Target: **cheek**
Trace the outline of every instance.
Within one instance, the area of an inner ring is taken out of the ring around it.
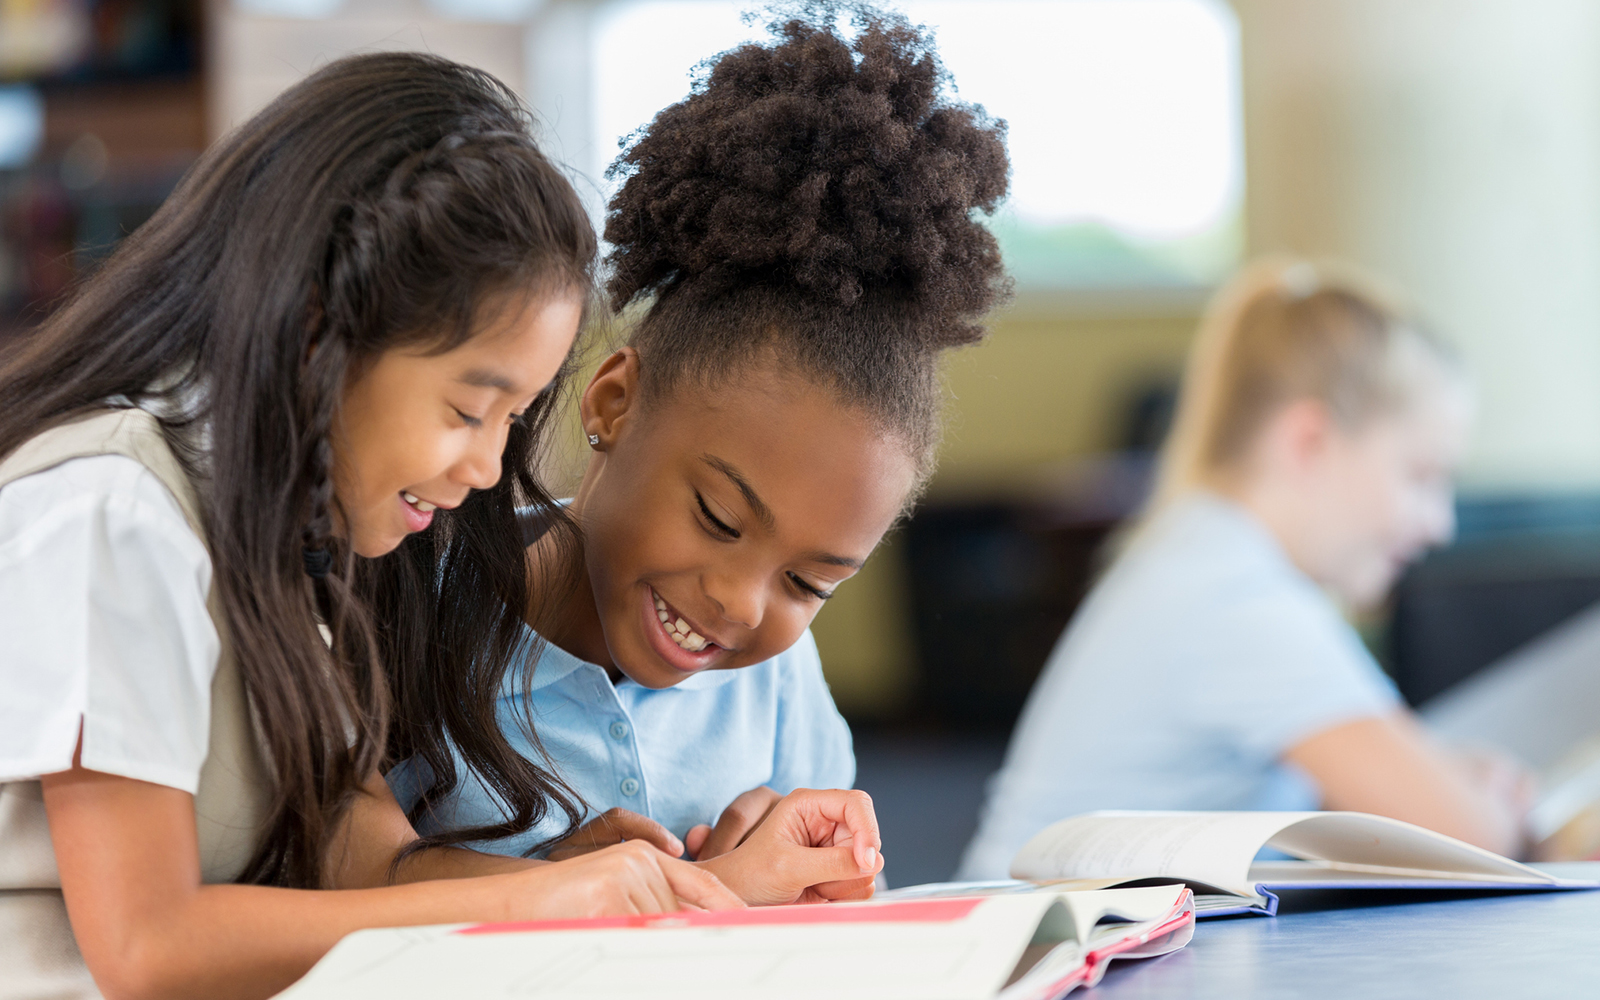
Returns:
[[[441,475],[449,468],[452,454],[452,436],[442,429],[424,426],[425,422],[409,416],[401,415],[373,428],[353,464],[358,479],[353,485],[361,501],[370,506],[388,502],[390,495],[408,487],[420,486]]]

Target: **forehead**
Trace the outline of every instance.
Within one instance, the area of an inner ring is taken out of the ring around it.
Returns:
[[[864,558],[893,523],[915,482],[915,464],[904,442],[881,428],[860,409],[842,404],[831,391],[797,380],[753,374],[704,389],[689,383],[675,390],[649,417],[651,446],[667,449],[708,476],[726,480],[707,456],[734,466],[772,510],[778,533],[802,545],[815,545],[848,556]]]
[[[528,396],[541,390],[570,348],[582,313],[581,302],[576,295],[540,295],[510,300],[485,313],[478,329],[464,342],[447,351],[432,356],[439,361],[438,375],[472,386],[492,389],[516,396]]]

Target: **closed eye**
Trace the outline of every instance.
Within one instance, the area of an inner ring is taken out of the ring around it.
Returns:
[[[701,514],[708,523],[708,529],[717,535],[730,540],[741,538],[740,532],[719,519],[713,514],[700,493],[696,490],[695,497]]]
[[[807,595],[819,600],[827,600],[834,596],[834,591],[824,591],[809,583],[793,572],[788,572],[788,577],[797,588]]]
[[[452,407],[463,423],[470,427],[481,427],[483,422],[480,418],[474,417],[456,408]]]

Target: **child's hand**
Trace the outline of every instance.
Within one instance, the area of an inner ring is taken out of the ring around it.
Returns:
[[[688,830],[684,839],[690,857],[698,861],[704,861],[728,853],[743,843],[766,818],[782,797],[769,787],[761,786],[741,794],[722,812],[714,828],[703,823]]]
[[[479,882],[493,886],[518,885],[518,889],[508,900],[503,920],[560,919],[615,915],[736,908],[745,904],[709,872],[689,862],[668,857],[642,841],[611,845],[561,863],[545,863],[513,874],[491,876]]]
[[[674,859],[684,855],[685,845],[662,825],[642,815],[620,808],[612,808],[579,827],[573,834],[556,844],[545,856],[551,861],[561,861],[596,851],[608,846],[626,841],[645,841]]]
[[[870,797],[860,790],[798,790],[779,800],[736,850],[697,863],[714,874],[751,906],[868,898],[873,894],[875,874],[882,869],[881,840]]]

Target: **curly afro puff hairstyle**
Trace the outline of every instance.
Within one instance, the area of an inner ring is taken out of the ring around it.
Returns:
[[[760,355],[813,380],[906,442],[925,482],[938,443],[941,405],[939,353],[983,338],[982,317],[1010,292],[996,241],[973,211],[992,212],[1008,191],[1005,124],[941,94],[948,79],[928,38],[903,18],[862,4],[809,3],[772,24],[769,44],[745,44],[712,60],[687,99],[662,111],[628,146],[608,174],[626,180],[609,207],[604,236],[613,246],[608,292],[616,309],[655,296],[630,341],[639,353],[646,400],[685,385],[704,390]],[[845,38],[836,26],[848,14],[855,37]]]

